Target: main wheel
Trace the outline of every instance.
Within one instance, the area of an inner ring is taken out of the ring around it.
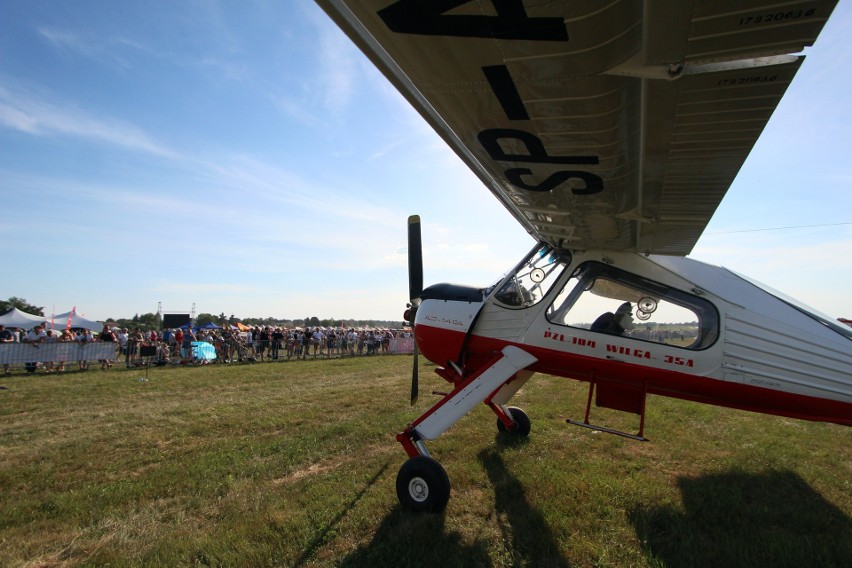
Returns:
[[[400,504],[415,511],[424,512],[441,512],[447,505],[450,495],[450,484],[449,479],[444,469],[436,460],[423,456],[416,456],[405,462],[399,470],[396,480],[396,490]]]
[[[509,415],[516,423],[516,428],[510,431],[498,417],[497,422],[497,427],[499,432],[507,432],[514,436],[524,437],[529,435],[531,428],[531,422],[527,414],[522,409],[515,407],[508,407],[507,411]]]

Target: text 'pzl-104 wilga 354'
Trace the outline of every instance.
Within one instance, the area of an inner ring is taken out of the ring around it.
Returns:
[[[423,289],[419,217],[409,218],[410,308],[405,317],[414,324],[416,346],[451,386],[441,400],[396,436],[410,458],[399,470],[396,486],[400,503],[416,510],[441,511],[451,495],[448,475],[425,447],[480,402],[495,411],[498,429],[520,437],[529,434],[530,418],[508,402],[536,371],[590,383],[585,419],[573,424],[644,440],[645,401],[653,394],[808,420],[852,424],[852,329],[731,271],[687,258],[804,59],[794,54],[813,44],[834,7],[835,1],[784,2],[711,0],[538,2],[522,0],[317,0],[321,6],[383,72],[538,243],[497,285],[484,289],[440,283]],[[639,414],[639,433],[629,434],[589,423],[592,398],[598,406]],[[417,396],[416,357],[411,399]]]

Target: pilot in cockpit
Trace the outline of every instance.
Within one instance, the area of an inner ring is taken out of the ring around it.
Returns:
[[[632,329],[633,323],[632,307],[630,302],[624,302],[616,311],[615,313],[609,312],[602,314],[593,322],[590,328],[591,331],[606,333],[616,335],[622,335],[626,329]]]

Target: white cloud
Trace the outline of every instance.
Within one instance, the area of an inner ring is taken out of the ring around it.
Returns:
[[[84,41],[79,35],[69,31],[48,27],[40,27],[36,31],[54,46],[61,49],[68,50],[88,56],[92,56],[95,51],[91,45]]]
[[[35,93],[0,85],[0,124],[14,130],[37,136],[64,136],[89,140],[164,157],[172,158],[176,157],[175,153],[160,143],[141,128],[129,122],[117,119],[99,117],[69,104],[53,102]]]

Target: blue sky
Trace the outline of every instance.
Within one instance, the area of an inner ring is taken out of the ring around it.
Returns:
[[[57,314],[75,307],[88,318],[124,317],[139,313],[184,310],[250,317],[365,319],[400,319],[407,299],[406,218],[414,212],[423,216],[425,282],[448,281],[489,285],[534,244],[526,233],[336,27],[318,7],[309,2],[53,2],[0,0],[0,237],[2,256],[0,299],[16,295]],[[852,153],[852,78],[852,8],[846,3],[838,7],[797,78],[691,256],[743,272],[836,317],[852,317]],[[794,226],[805,228],[759,231],[755,229]]]

